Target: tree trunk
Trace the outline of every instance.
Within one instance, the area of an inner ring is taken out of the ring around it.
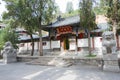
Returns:
[[[50,39],[50,51],[52,51],[52,45],[51,47],[52,43],[51,38]]]
[[[49,32],[50,44],[50,51],[52,51],[52,48],[51,43],[52,45],[51,38],[51,30],[49,28]]]
[[[37,43],[37,48],[38,46],[37,50],[39,53],[39,48],[40,50],[39,45],[39,40]]]
[[[76,45],[75,54],[78,54],[78,45],[77,34],[76,36]]]
[[[34,40],[32,34],[30,34],[32,44],[32,48],[31,55],[32,57],[34,53]]]
[[[117,25],[116,21],[113,21],[113,32],[116,40],[116,31]]]
[[[113,31],[115,38],[116,41],[116,35],[117,23],[118,12],[117,5],[117,1],[119,0],[113,0],[113,15],[111,15],[115,17],[112,18],[113,27]]]
[[[89,51],[89,55],[93,55],[91,53],[91,40],[90,35],[90,31],[88,29],[88,43]]]
[[[40,56],[43,56],[43,51],[42,38],[42,31],[41,20],[41,16],[39,19],[39,37],[40,35],[39,42],[40,40],[39,46],[40,44],[39,49],[40,47],[39,52]]]
[[[118,40],[117,39],[116,35],[117,25],[116,21],[113,22],[113,28],[112,26],[114,35],[115,42],[116,41]],[[117,46],[117,43],[118,42],[116,42],[116,44]]]

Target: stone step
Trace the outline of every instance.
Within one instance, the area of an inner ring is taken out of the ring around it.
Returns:
[[[60,67],[67,67],[72,66],[73,63],[69,62],[65,62],[67,61],[60,63],[55,66]]]
[[[33,60],[29,62],[26,63],[29,64],[46,64],[47,65],[49,61],[53,60],[54,58],[55,60],[55,57],[45,56],[41,56],[43,57],[39,57],[38,59]]]
[[[53,57],[49,58],[44,57],[42,58],[41,58],[25,63],[31,65],[36,65],[49,66],[55,66],[59,67],[57,66],[62,67],[68,67],[72,65],[72,63],[63,59],[63,58],[58,57],[54,57],[53,59]]]

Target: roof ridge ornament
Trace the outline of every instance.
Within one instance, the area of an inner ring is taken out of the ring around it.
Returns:
[[[65,19],[64,18],[63,19],[61,15],[60,14],[57,18],[57,21],[61,21]]]

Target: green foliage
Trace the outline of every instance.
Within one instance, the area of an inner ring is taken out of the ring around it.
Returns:
[[[43,22],[43,24],[50,24],[51,23],[54,18],[55,20],[55,15],[52,13],[56,13],[57,6],[54,1],[55,0],[47,0],[49,1],[45,4],[49,6],[43,10],[46,10],[42,12],[44,12],[43,17],[44,17]]]
[[[7,6],[7,12],[3,14],[5,15],[2,17],[5,19],[10,19],[12,18],[13,19],[12,26],[14,23],[14,27],[18,27],[18,26],[22,27],[27,30],[28,34],[31,35],[31,40],[33,44],[32,34],[37,31],[38,31],[41,38],[40,39],[40,45],[41,43],[40,47],[42,50],[42,25],[48,24],[53,20],[50,20],[54,18],[53,16],[53,12],[55,9],[54,0],[3,0],[7,3],[6,8]],[[33,50],[34,46],[32,46],[32,53],[34,49]]]
[[[3,33],[3,32],[0,31],[0,50],[2,50],[5,42],[3,39],[3,35],[2,37]]]
[[[106,0],[100,0],[100,3],[98,3],[98,6],[95,6],[94,9],[95,14],[100,15],[105,15],[107,12],[108,5],[107,7],[106,3],[107,5]]]
[[[96,6],[95,8],[94,6],[94,11],[96,15],[105,15],[107,12],[106,8],[108,7],[103,7],[103,8]]]
[[[106,2],[107,4],[106,5],[108,6],[107,11],[107,17],[109,18],[110,22],[116,21],[118,24],[120,21],[120,0],[107,0]],[[113,24],[113,23],[112,22],[112,24]]]
[[[81,26],[87,31],[88,39],[89,53],[91,56],[91,45],[90,32],[92,30],[96,27],[96,25],[95,21],[96,17],[93,11],[93,4],[92,0],[81,0],[80,3],[79,7],[80,5],[80,26]]]
[[[106,9],[106,15],[109,19],[109,23],[111,26],[109,27],[111,27],[113,32],[114,32],[115,35],[117,30],[115,29],[119,29],[118,28],[120,25],[120,0],[105,0],[103,4],[106,6],[107,6]],[[102,1],[103,0],[101,0],[101,1]]]
[[[4,13],[4,14],[3,18],[6,19],[6,18],[8,19],[12,18],[14,21],[13,23],[17,25],[18,26],[24,27],[29,33],[33,33],[35,29],[36,30],[39,30],[39,26],[40,28],[39,24],[47,24],[50,23],[51,19],[52,19],[55,17],[51,14],[53,14],[53,12],[55,9],[56,8],[54,4],[54,0],[16,0],[18,1],[14,0],[4,0],[4,1],[9,4],[6,5],[8,12]],[[39,23],[40,19],[41,17],[41,22]]]
[[[93,5],[92,0],[84,0],[80,1],[80,25],[85,28],[89,30],[91,30],[95,28],[96,26],[96,25],[95,21],[96,17],[93,11],[93,6],[92,8]]]
[[[9,29],[11,28],[6,28],[0,32],[0,50],[4,48],[3,47],[5,43],[5,42],[10,41],[12,44],[14,48],[18,48],[18,46],[16,45],[18,42],[18,35],[14,32],[16,31]]]
[[[70,14],[71,13],[73,12],[73,6],[72,2],[68,2],[66,8],[66,12]]]

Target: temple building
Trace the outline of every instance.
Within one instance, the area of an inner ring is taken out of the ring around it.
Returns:
[[[47,26],[42,28],[42,29],[48,33],[48,35],[44,36],[43,37],[43,50],[46,51],[56,51],[54,50],[61,51],[67,51],[65,50],[72,51],[88,51],[88,43],[87,30],[80,26],[80,20],[79,16],[75,16],[64,18],[62,18],[59,16],[56,21]],[[101,23],[98,22],[99,21],[101,20],[98,20],[97,22],[97,26],[94,30],[91,31],[91,49],[92,51],[101,52],[102,44],[102,32],[108,29],[109,28],[107,24],[103,22]],[[28,36],[25,40],[25,38],[22,39],[21,37],[21,40],[24,44],[24,46],[20,46],[20,50],[24,49],[24,50],[28,49],[26,50],[31,50],[30,36],[28,39]],[[39,48],[39,36],[35,35],[33,35],[34,38],[36,42],[35,43],[35,50],[38,50]],[[119,37],[117,34],[117,46],[119,49]],[[96,17],[99,18],[99,17],[100,16]]]
[[[51,45],[51,41],[56,41],[59,43],[56,43],[56,48],[59,48],[61,51],[68,50],[74,51],[77,50],[79,51],[80,50],[83,48],[88,48],[88,46],[87,33],[83,27],[80,27],[80,20],[79,16],[71,16],[73,17],[63,18],[59,17],[56,22],[55,22],[48,26],[42,29],[49,32],[49,39],[50,49],[53,49],[53,46]],[[92,38],[91,36],[92,46],[91,46],[93,50],[95,48],[95,44],[94,37],[98,37],[100,38],[99,42],[101,40],[100,35],[101,37],[101,32],[92,31],[91,34]],[[58,47],[57,46],[58,44]]]

